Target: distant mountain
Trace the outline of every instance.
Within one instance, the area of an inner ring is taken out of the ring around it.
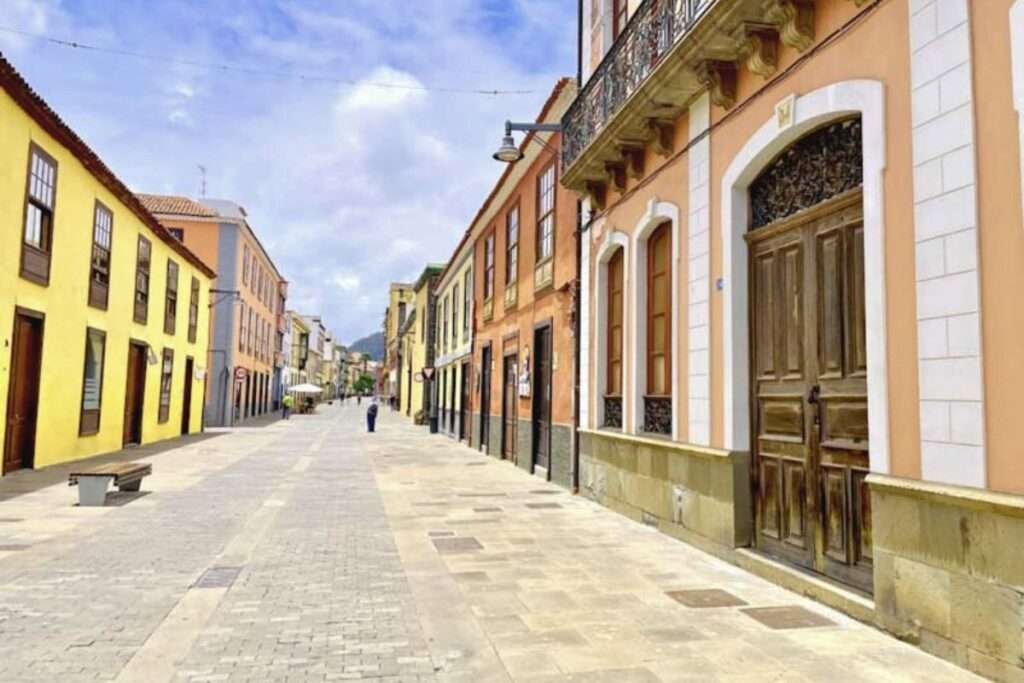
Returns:
[[[379,361],[383,360],[384,352],[384,337],[382,332],[375,332],[348,345],[348,349],[353,352],[369,353],[372,360]]]

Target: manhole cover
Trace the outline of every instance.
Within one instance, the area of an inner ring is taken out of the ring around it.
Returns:
[[[474,512],[480,513],[484,513],[501,512],[503,508],[497,507],[473,507]]]
[[[429,531],[427,536],[434,537],[447,537],[454,536],[456,532],[450,531]]]
[[[453,537],[451,538],[434,538],[433,542],[438,552],[443,555],[473,552],[482,550],[483,546],[473,537]]]
[[[562,506],[557,503],[527,503],[526,507],[534,509],[546,509],[561,508]]]
[[[489,463],[483,462],[471,462],[466,464],[466,466],[484,466],[488,464]]]
[[[745,609],[741,611],[757,621],[770,628],[777,630],[834,626],[834,622],[814,612],[799,606],[783,606],[781,607],[766,607]]]
[[[561,491],[555,490],[533,490],[529,492],[537,495],[553,495],[561,493]]]
[[[470,492],[466,493],[459,493],[458,495],[461,497],[503,497],[507,495],[505,493],[485,492]]]
[[[22,551],[27,549],[31,547],[30,545],[20,544],[4,544],[0,546],[0,552],[5,551]]]
[[[0,518],[0,523],[16,523],[24,521],[23,518]]]
[[[225,588],[230,587],[237,578],[242,568],[240,567],[213,567],[205,571],[196,582],[192,588]]]
[[[694,608],[706,608],[743,606],[749,604],[732,594],[720,589],[704,589],[702,590],[688,590],[670,591],[665,594],[687,607]]]

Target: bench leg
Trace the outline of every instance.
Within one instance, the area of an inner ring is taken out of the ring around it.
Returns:
[[[113,477],[96,476],[80,477],[78,481],[79,497],[79,506],[104,506],[106,493]]]
[[[118,487],[120,492],[138,492],[140,489],[141,479],[133,481],[122,484]]]

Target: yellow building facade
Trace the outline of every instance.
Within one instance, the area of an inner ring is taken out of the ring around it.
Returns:
[[[431,412],[430,378],[425,377],[424,369],[433,366],[434,354],[433,344],[434,340],[433,322],[434,318],[434,302],[433,289],[441,272],[444,268],[444,264],[428,264],[413,286],[412,312],[407,321],[408,328],[403,336],[406,385],[409,389],[404,393],[401,409],[404,414],[414,419],[418,425],[428,422]]]
[[[439,276],[434,295],[435,305],[434,329],[435,369],[431,384],[440,432],[457,439],[477,444],[479,435],[474,436],[470,418],[470,403],[472,374],[471,370],[473,333],[473,250],[468,230],[454,252],[446,268]]]
[[[403,353],[404,349],[400,343],[400,334],[411,311],[413,296],[412,284],[393,282],[389,288],[389,302],[384,321],[385,345],[384,370],[386,374],[382,392],[386,401],[393,406],[401,406],[403,390],[407,382],[401,371],[405,368]]]
[[[71,129],[37,96],[8,62],[0,58],[0,367],[0,407],[5,418],[0,424],[5,473],[22,468],[38,468],[117,450],[130,443],[148,443],[202,430],[209,292],[214,272],[168,233]]]

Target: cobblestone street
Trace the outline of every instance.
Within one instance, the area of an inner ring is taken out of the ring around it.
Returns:
[[[187,441],[160,453],[137,452],[154,467],[140,494],[115,494],[104,508],[77,508],[76,493],[61,480],[31,490],[45,472],[24,472],[4,480],[0,504],[0,681],[320,681],[324,680],[419,681],[955,681],[976,679],[960,669],[509,466],[418,428],[384,408],[376,434],[365,434],[362,406],[323,406],[319,414]]]

